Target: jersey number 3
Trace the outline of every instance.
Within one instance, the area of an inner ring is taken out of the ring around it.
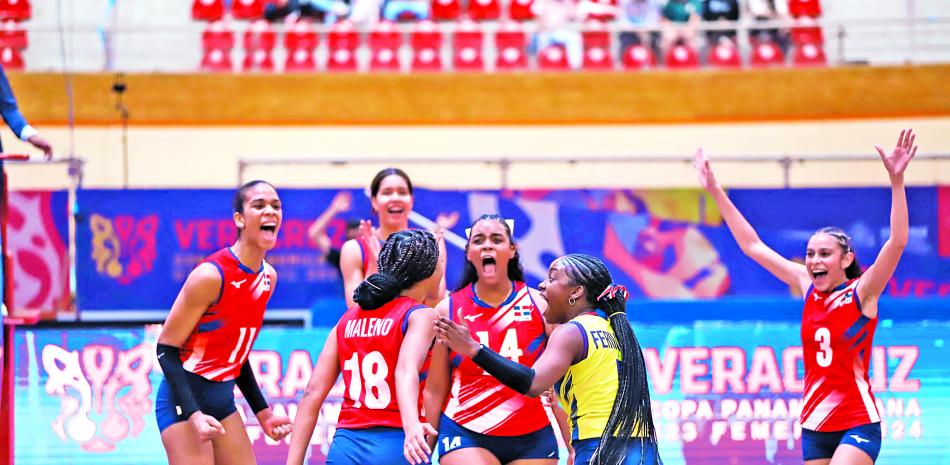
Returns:
[[[360,354],[354,353],[351,358],[345,361],[343,369],[350,372],[351,376],[347,393],[347,397],[354,402],[354,407],[360,408],[364,402],[368,409],[383,409],[390,404],[392,397],[389,385],[386,380],[389,373],[389,369],[383,355],[378,351],[374,351],[365,355],[361,363],[358,357]],[[363,394],[364,390],[365,384],[365,399]]]
[[[820,367],[829,367],[832,362],[833,352],[831,346],[831,337],[830,332],[826,327],[821,327],[816,330],[814,337],[814,340],[819,343],[819,349],[816,353],[816,361]]]

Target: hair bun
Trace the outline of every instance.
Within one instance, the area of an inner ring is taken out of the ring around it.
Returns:
[[[358,285],[353,294],[353,301],[361,307],[359,308],[370,310],[379,308],[399,295],[403,287],[397,278],[385,272],[379,272],[371,275]]]

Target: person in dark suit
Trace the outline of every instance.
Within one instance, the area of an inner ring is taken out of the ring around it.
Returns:
[[[52,146],[45,139],[41,137],[38,131],[28,123],[22,114],[19,109],[11,87],[2,66],[0,66],[0,115],[12,131],[16,135],[22,140],[31,144],[43,152],[47,160],[51,159],[53,152]],[[2,144],[0,144],[0,151],[2,151]]]

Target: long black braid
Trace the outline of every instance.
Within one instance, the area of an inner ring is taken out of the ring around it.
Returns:
[[[465,260],[462,277],[455,291],[459,291],[472,283],[477,282],[478,278],[477,270],[468,258],[468,254],[471,236],[465,246]],[[507,271],[508,279],[518,282],[525,281],[523,268],[520,262],[520,254],[516,251],[514,256],[508,261]],[[470,228],[474,229],[477,224],[482,221],[496,221],[503,225],[510,243],[514,244],[511,229],[502,217],[497,214],[483,214],[473,222]]]
[[[611,274],[603,262],[595,257],[583,254],[570,254],[559,259],[572,283],[583,287],[589,304],[605,312],[616,336],[620,348],[622,363],[618,363],[618,389],[613,406],[598,447],[592,457],[591,464],[620,464],[624,463],[628,443],[634,435],[642,437],[646,444],[655,446],[657,442],[656,433],[652,415],[650,394],[645,363],[640,344],[626,316],[626,295],[622,292],[602,294],[613,286]],[[658,452],[655,461],[660,464]]]
[[[413,230],[407,230],[393,233],[384,244],[378,256],[378,272],[369,276],[354,289],[353,299],[362,309],[371,310],[382,306],[413,285],[430,277],[435,270],[439,257],[439,247],[433,234],[427,231]]]

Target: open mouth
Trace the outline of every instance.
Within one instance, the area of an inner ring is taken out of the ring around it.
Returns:
[[[827,270],[813,270],[812,273],[813,277],[816,279],[823,277],[827,275]]]
[[[489,274],[495,274],[497,267],[495,258],[488,256],[482,258],[482,269],[484,273]]]
[[[405,212],[405,208],[401,207],[391,207],[386,210],[390,214],[396,215],[401,214]]]
[[[272,234],[275,234],[277,229],[277,224],[275,223],[266,223],[261,225],[260,229],[264,232],[268,232]]]

